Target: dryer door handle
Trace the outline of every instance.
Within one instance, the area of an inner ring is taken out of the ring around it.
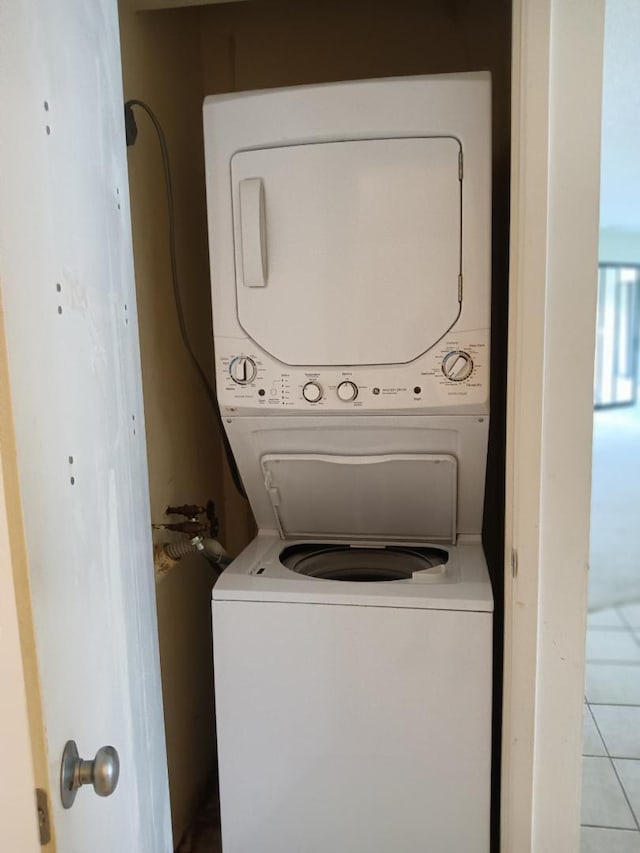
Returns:
[[[265,203],[264,185],[261,178],[249,178],[239,181],[239,195],[241,242],[242,268],[243,283],[245,287],[264,287],[267,283],[267,257]]]

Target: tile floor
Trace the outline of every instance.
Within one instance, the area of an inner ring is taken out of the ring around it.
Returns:
[[[640,573],[638,569],[638,555],[640,551],[640,526],[638,522],[638,507],[640,500],[640,479],[632,473],[640,470],[640,394],[636,406],[595,410],[593,421],[593,450],[590,557],[589,580],[589,607],[594,610],[613,606],[622,601],[640,601]]]
[[[640,602],[604,609],[588,615],[586,667],[582,823],[582,838],[581,853],[640,853]]]

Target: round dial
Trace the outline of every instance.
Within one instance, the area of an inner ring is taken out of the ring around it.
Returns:
[[[472,358],[467,352],[461,351],[452,351],[447,354],[443,360],[442,367],[443,373],[449,380],[459,382],[468,378],[473,370],[474,364]]]
[[[232,380],[239,385],[246,385],[250,383],[255,379],[257,372],[257,368],[255,362],[249,357],[242,356],[233,358],[229,366],[229,372]]]
[[[350,381],[343,381],[336,387],[337,395],[340,400],[346,402],[350,402],[356,399],[358,394],[358,388],[356,384]]]
[[[303,387],[302,391],[304,399],[312,403],[318,402],[322,398],[323,394],[321,386],[315,382],[308,382]]]

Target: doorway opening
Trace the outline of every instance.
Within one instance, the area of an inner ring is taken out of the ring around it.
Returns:
[[[587,621],[581,853],[603,853],[610,850],[640,851],[640,396],[638,390],[640,371],[640,157],[633,135],[640,126],[640,99],[636,96],[640,81],[640,60],[630,47],[640,30],[640,8],[627,0],[606,0],[603,96],[600,228],[594,402],[589,596]]]
[[[593,447],[592,504],[588,625],[587,629],[583,787],[583,853],[596,853],[610,849],[613,841],[640,846],[640,518],[640,406],[638,399],[638,300],[640,293],[640,271],[636,268],[608,264],[600,270]]]

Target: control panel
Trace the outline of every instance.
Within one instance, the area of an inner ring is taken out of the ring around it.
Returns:
[[[260,350],[249,339],[217,338],[215,342],[218,396],[223,413],[256,414],[260,412],[297,411],[344,413],[351,411],[441,411],[452,410],[483,411],[488,405],[489,344],[487,331],[461,332],[446,338],[424,355],[409,364],[348,367],[309,367],[285,365]]]

